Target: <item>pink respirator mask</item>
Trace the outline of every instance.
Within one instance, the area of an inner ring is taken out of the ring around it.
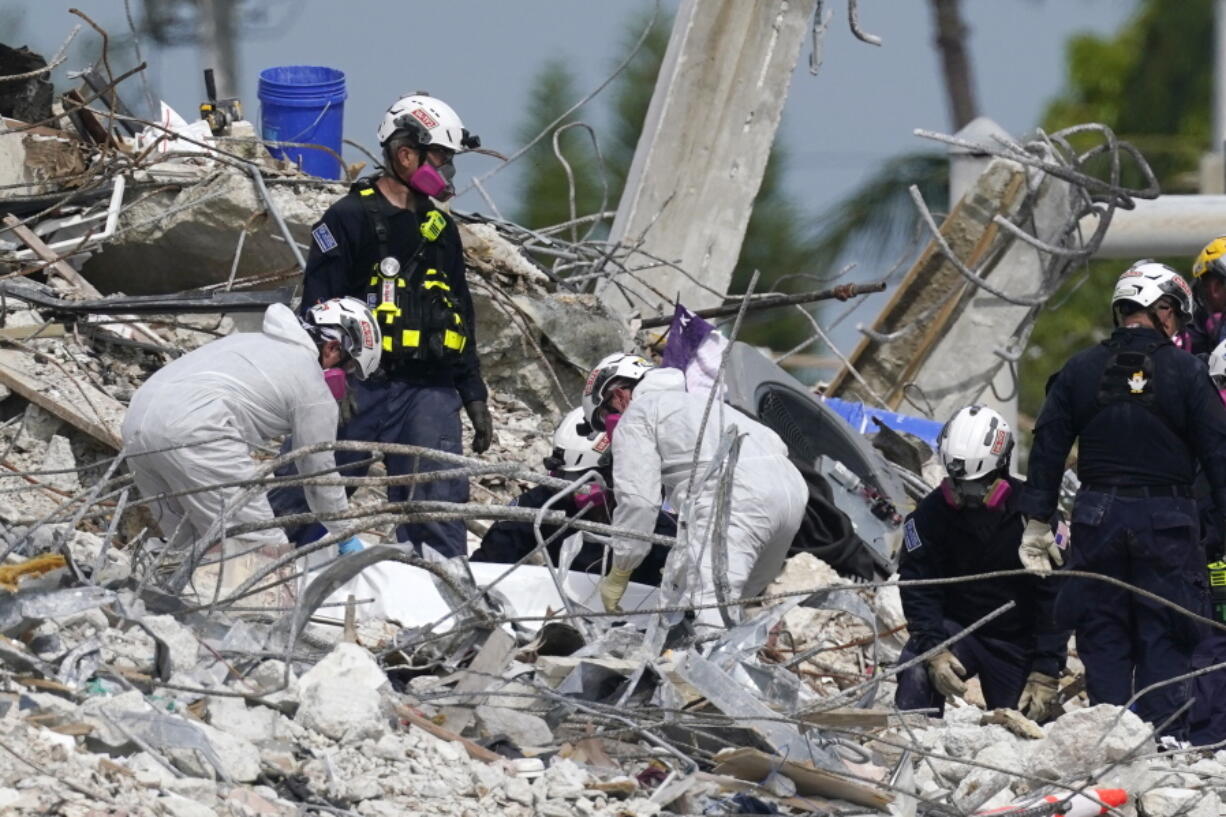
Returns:
[[[605,428],[605,433],[611,438],[612,435],[622,415],[620,413],[612,412],[604,415],[603,421]]]
[[[601,486],[590,483],[582,486],[575,492],[574,497],[576,507],[581,510],[586,507],[601,508],[607,504],[607,499],[605,491]]]
[[[347,393],[347,374],[342,368],[329,368],[322,371],[324,380],[333,396],[338,402],[344,399]]]
[[[409,187],[418,192],[440,201],[444,201],[454,196],[455,192],[450,180],[455,176],[455,167],[450,161],[438,168],[434,167],[429,161],[424,161],[408,180]]]
[[[960,491],[952,478],[946,477],[940,482],[940,490],[944,499],[949,506],[955,509],[978,506],[995,511],[1003,510],[1012,491],[1012,487],[1008,480],[1001,478],[995,480],[988,485],[981,497],[969,496]]]

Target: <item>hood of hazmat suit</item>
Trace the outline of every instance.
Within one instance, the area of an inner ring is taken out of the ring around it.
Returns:
[[[736,409],[717,400],[712,406],[701,441],[698,437],[708,395],[685,392],[685,373],[673,368],[658,368],[647,373],[636,387],[612,437],[613,480],[616,503],[612,524],[643,533],[652,533],[662,498],[681,513],[680,524],[687,527],[690,544],[709,541],[716,510],[719,470],[703,481],[726,430],[734,428],[743,438],[733,477],[727,540],[729,573],[733,590],[755,593],[777,575],[800,521],[807,499],[807,488],[798,470],[790,463],[786,446],[775,432]],[[615,567],[630,568],[640,563],[651,546],[645,541],[615,536],[612,543]],[[694,468],[694,449],[699,449],[696,472]]]
[[[124,421],[123,436],[126,442],[138,436],[144,448],[179,446],[196,441],[205,442],[224,436],[240,438],[250,446],[262,444],[274,437],[292,434],[295,448],[335,441],[339,409],[324,379],[316,345],[288,306],[276,303],[266,310],[261,332],[234,334],[207,344],[161,368],[136,391]],[[311,510],[317,513],[347,509],[348,505],[343,487],[306,485],[305,490]],[[335,468],[333,451],[325,450],[298,459],[299,473],[311,473]]]

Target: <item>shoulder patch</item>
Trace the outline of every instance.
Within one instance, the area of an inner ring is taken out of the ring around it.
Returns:
[[[326,224],[322,223],[312,231],[312,235],[321,252],[326,253],[336,248],[338,244],[330,230]]]
[[[917,530],[914,519],[908,518],[904,526],[904,539],[905,547],[908,552],[916,550],[922,546],[923,542]]]

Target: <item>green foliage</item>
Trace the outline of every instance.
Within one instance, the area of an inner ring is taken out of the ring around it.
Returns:
[[[1048,106],[1043,125],[1049,132],[1084,122],[1100,122],[1112,128],[1119,138],[1132,142],[1144,153],[1165,192],[1186,192],[1194,188],[1195,171],[1201,154],[1209,149],[1211,107],[1213,0],[1141,0],[1132,19],[1111,37],[1078,36],[1067,44],[1068,88]],[[1034,416],[1041,404],[1046,380],[1074,351],[1107,335],[1111,327],[1108,305],[1111,288],[1128,261],[1095,261],[1052,300],[1037,321],[1021,367],[1022,390],[1020,404],[1021,412]],[[1186,270],[1190,259],[1166,259],[1175,269]],[[1128,172],[1124,181],[1139,185],[1139,174]],[[1083,279],[1084,285],[1064,298]]]
[[[742,293],[754,269],[761,271],[757,292],[772,290],[779,279],[813,271],[815,247],[803,209],[782,190],[781,178],[786,169],[785,150],[777,141],[769,159],[729,291]],[[671,20],[660,15],[644,41],[642,47],[610,87],[608,96],[596,99],[608,106],[609,126],[598,132],[609,186],[608,210],[615,209],[626,179],[669,40]],[[547,138],[521,160],[515,221],[538,229],[569,219],[566,176]],[[529,113],[518,134],[525,143],[581,96],[562,61],[553,61],[543,66],[534,82]],[[576,128],[563,134],[565,153],[579,180],[576,197],[579,214],[590,214],[598,208],[601,188],[599,172],[589,138]],[[748,342],[784,349],[795,345],[809,335],[808,323],[799,316],[775,311],[748,319],[740,335]],[[622,54],[628,54],[637,43],[652,14],[635,14],[624,29]],[[788,291],[815,287],[798,285],[795,277],[784,283]],[[592,122],[598,118],[581,108],[579,118]]]
[[[543,139],[518,160],[521,168],[516,187],[517,199],[512,218],[518,223],[538,229],[570,220],[570,187],[565,170],[555,154],[552,134]],[[562,59],[553,59],[542,66],[534,83],[525,120],[518,126],[516,137],[523,145],[536,137],[544,126],[559,117],[578,96],[571,73]],[[575,211],[580,216],[595,212],[600,207],[602,190],[595,153],[588,133],[582,127],[570,127],[558,135],[558,146],[574,174]],[[578,120],[572,113],[559,127]]]

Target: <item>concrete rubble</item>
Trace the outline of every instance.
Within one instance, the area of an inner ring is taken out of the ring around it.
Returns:
[[[38,297],[93,298],[84,288],[66,292],[38,282],[0,302],[0,566],[17,569],[48,553],[64,557],[0,590],[0,814],[225,816],[479,814],[650,817],[657,814],[813,813],[959,816],[1084,790],[1124,788],[1130,800],[1115,813],[1163,817],[1219,814],[1226,795],[1226,750],[1158,750],[1150,727],[1131,712],[1071,695],[1058,719],[1040,726],[1013,712],[984,713],[976,683],[938,719],[892,709],[894,671],[907,636],[898,588],[855,583],[809,552],[794,555],[741,626],[698,644],[667,611],[643,612],[647,633],[599,615],[518,621],[511,591],[476,590],[445,628],[370,617],[342,624],[346,611],[305,610],[302,633],[289,627],[303,608],[250,611],[234,603],[192,606],[150,580],[158,553],[152,521],[113,462],[124,407],[144,379],[173,356],[250,325],[252,312],[142,313],[137,320],[38,305]],[[243,126],[236,137],[185,158],[111,161],[79,134],[43,127],[36,141],[0,132],[0,183],[19,186],[23,216],[49,245],[77,242],[62,262],[103,293],[164,294],[190,290],[267,292],[300,276],[291,248],[344,186],[304,177],[269,156]],[[528,251],[551,240],[506,223],[459,213],[478,314],[479,349],[498,431],[473,480],[473,503],[501,507],[539,476],[557,417],[569,407],[589,366],[610,350],[632,348],[641,336],[590,293],[567,289]],[[27,159],[50,142],[93,170],[98,188],[80,202],[43,214],[59,178]],[[119,176],[126,179],[110,236],[93,236]],[[29,273],[26,248],[6,232],[2,264]],[[380,465],[353,505],[379,502]],[[607,261],[606,248],[567,246],[596,265]],[[473,545],[498,508],[468,522]],[[391,534],[386,521],[366,534]]]

